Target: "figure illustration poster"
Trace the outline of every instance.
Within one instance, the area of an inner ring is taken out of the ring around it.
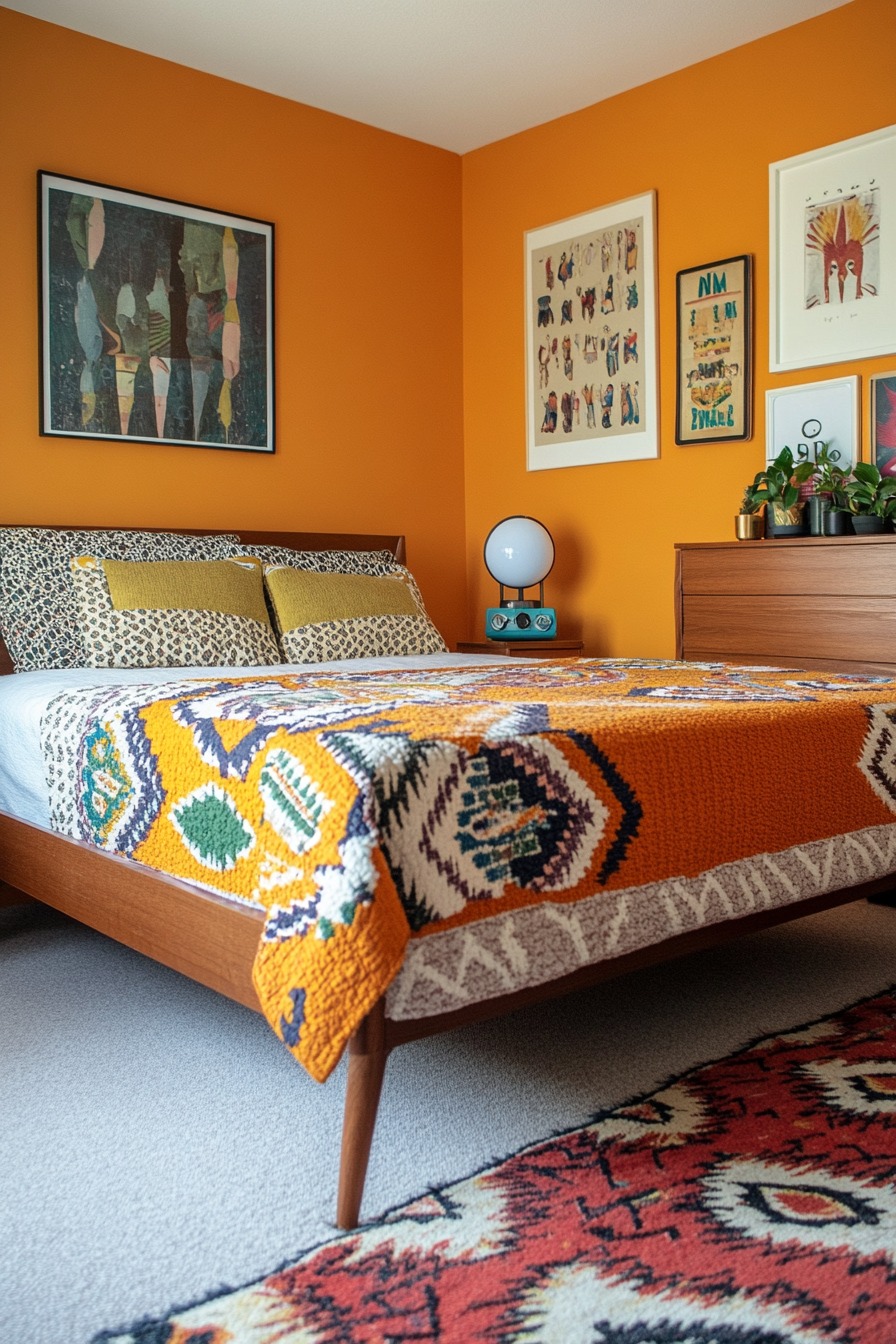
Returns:
[[[658,452],[655,341],[654,197],[652,192],[526,234],[528,470],[655,457]]]

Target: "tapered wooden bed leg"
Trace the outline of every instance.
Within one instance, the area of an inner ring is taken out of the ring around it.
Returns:
[[[337,1206],[337,1227],[348,1230],[357,1227],[365,1180],[388,1051],[385,1044],[385,1003],[381,999],[362,1022],[349,1044],[349,1063],[343,1126],[340,1173]]]

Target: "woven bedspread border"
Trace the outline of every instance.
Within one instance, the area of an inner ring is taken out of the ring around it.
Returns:
[[[558,979],[584,966],[641,949],[704,926],[787,905],[896,873],[896,823],[889,823],[731,862],[689,878],[679,877],[615,891],[601,891],[570,904],[550,902],[504,912],[487,919],[412,939],[402,966],[387,994],[386,1015],[395,1021],[425,1018]]]

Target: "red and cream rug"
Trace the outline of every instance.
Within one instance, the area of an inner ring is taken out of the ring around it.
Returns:
[[[254,1283],[121,1331],[103,1331],[94,1344],[408,1344],[423,1341],[494,1344],[896,1344],[896,997],[889,992],[808,1027],[764,1038],[736,1055],[697,1069],[643,1100],[597,1116],[593,1123],[534,1145],[488,1169],[405,1206],[358,1232],[337,1236]]]

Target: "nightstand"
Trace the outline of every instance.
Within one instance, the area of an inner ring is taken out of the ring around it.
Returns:
[[[456,652],[472,654],[493,654],[497,656],[540,658],[556,658],[581,656],[583,651],[583,640],[554,639],[542,641],[536,640],[516,640],[512,641],[486,640],[478,642],[459,642],[456,647]]]

